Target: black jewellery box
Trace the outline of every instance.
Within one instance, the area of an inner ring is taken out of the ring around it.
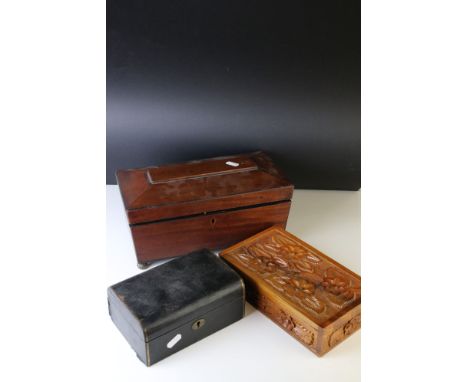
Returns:
[[[109,313],[113,321],[132,347],[140,360],[149,366],[194,343],[244,317],[245,297],[244,284],[240,276],[215,254],[207,250],[200,250],[168,262],[116,284],[108,288]]]

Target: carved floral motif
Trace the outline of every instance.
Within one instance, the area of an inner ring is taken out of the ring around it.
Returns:
[[[360,328],[360,278],[313,248],[298,240],[280,228],[273,228],[224,252],[221,255],[246,277],[247,297],[251,303],[290,334],[317,354],[322,355]]]
[[[360,281],[346,273],[312,249],[305,246],[284,235],[277,233],[263,237],[229,254],[233,256],[247,268],[261,276],[263,280],[291,301],[317,317],[325,320],[360,297]]]
[[[314,332],[306,327],[296,319],[283,310],[280,309],[276,306],[267,298],[263,295],[257,295],[255,298],[257,308],[281,326],[296,338],[307,346],[311,346],[314,344],[315,336]]]
[[[343,325],[331,333],[328,343],[330,348],[335,346],[353,333],[361,327],[361,315],[359,314],[354,317]]]

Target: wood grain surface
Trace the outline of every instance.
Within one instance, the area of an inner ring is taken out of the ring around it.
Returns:
[[[129,222],[139,265],[157,260],[180,255],[203,248],[220,249],[246,238],[276,224],[286,226],[294,186],[285,178],[266,154],[260,152],[192,161],[184,163],[118,171],[116,175]]]
[[[361,281],[359,276],[293,235],[285,231],[282,227],[276,226],[268,229],[221,252],[220,256],[237,270],[245,279],[247,296],[247,300],[304,345],[320,357],[360,328]]]
[[[182,255],[198,249],[205,248],[214,250],[224,248],[259,232],[271,226],[279,224],[285,226],[290,208],[290,201],[276,204],[252,208],[229,211],[173,220],[130,226],[139,263],[145,263],[160,259]]]

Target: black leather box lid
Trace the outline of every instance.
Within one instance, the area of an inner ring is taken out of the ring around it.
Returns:
[[[109,301],[124,318],[142,340],[148,342],[222,305],[241,299],[243,304],[244,294],[244,288],[243,283],[239,275],[213,253],[207,250],[200,250],[173,260],[116,284],[108,288]]]

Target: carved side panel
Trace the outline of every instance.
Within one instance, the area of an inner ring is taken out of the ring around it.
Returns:
[[[306,324],[293,315],[288,312],[284,309],[282,309],[265,295],[256,293],[252,293],[248,296],[249,302],[280,326],[291,335],[316,353],[318,334],[318,331]]]
[[[361,327],[361,313],[355,316],[346,322],[338,328],[332,331],[328,338],[328,346],[330,350],[332,348],[341,342],[355,332]]]

